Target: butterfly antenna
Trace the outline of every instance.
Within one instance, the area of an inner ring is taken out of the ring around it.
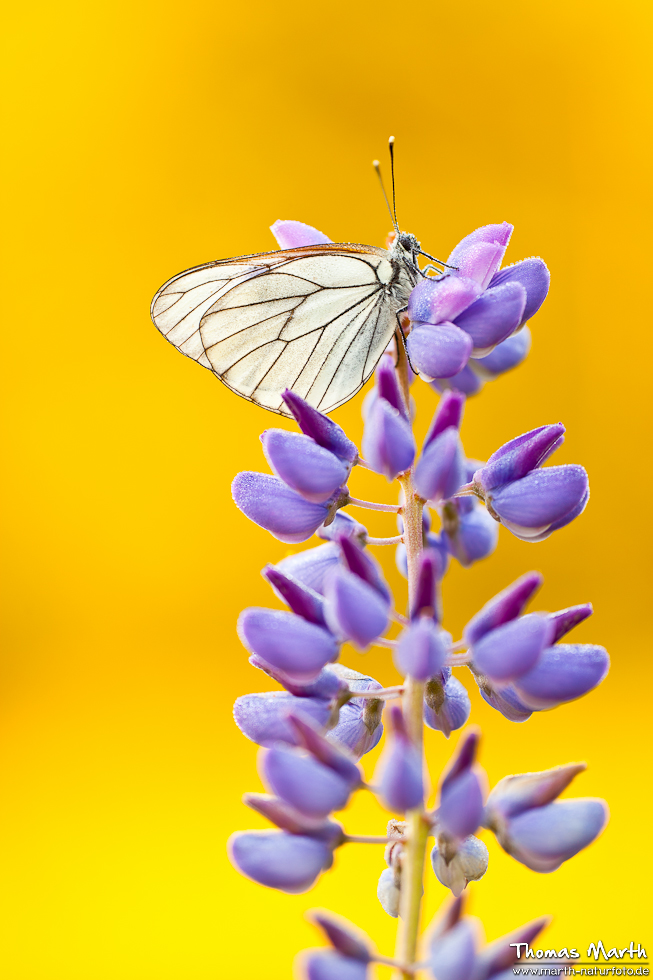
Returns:
[[[398,223],[396,213],[395,173],[394,172],[394,144],[395,140],[394,136],[389,136],[389,148],[391,167],[392,193],[393,218],[395,230],[398,232]]]
[[[399,235],[399,229],[388,199],[385,189],[380,169],[380,164],[378,160],[374,160],[373,165],[378,177],[382,192],[395,232]],[[394,193],[394,179],[393,181],[393,195]]]

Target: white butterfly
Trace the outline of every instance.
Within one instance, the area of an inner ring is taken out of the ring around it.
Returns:
[[[398,327],[397,314],[406,304],[420,273],[415,260],[420,248],[414,236],[400,232],[389,250],[360,244],[321,244],[220,260],[190,269],[169,280],[155,295],[150,312],[155,325],[172,345],[210,370],[234,392],[268,410],[291,417],[280,396],[288,387],[322,412],[330,412],[353,397],[367,381]]]

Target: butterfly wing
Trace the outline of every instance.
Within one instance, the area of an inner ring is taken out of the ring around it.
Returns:
[[[229,259],[194,268],[173,278],[160,289],[152,302],[152,317],[157,327],[178,349],[214,372],[234,392],[273,412],[289,416],[281,397],[284,388],[292,389],[321,411],[328,412],[349,400],[365,384],[396,330],[396,311],[406,303],[413,282],[406,267],[383,249],[360,245],[328,244]]]

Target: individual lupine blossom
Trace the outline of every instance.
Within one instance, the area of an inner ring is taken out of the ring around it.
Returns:
[[[415,443],[408,411],[398,384],[393,357],[389,354],[383,354],[375,373],[375,387],[366,398],[363,409],[365,422],[362,444],[363,455],[367,464],[376,472],[385,475],[389,482],[411,467],[415,456]]]
[[[471,357],[465,367],[458,373],[447,379],[436,379],[430,383],[431,388],[440,393],[449,390],[456,390],[470,397],[479,393],[486,383],[495,379],[518,366],[524,361],[530,351],[532,339],[530,329],[525,325],[516,333],[496,346],[491,353],[482,358]]]
[[[293,413],[303,434],[277,429],[268,430],[261,436],[265,455],[276,475],[247,471],[237,474],[232,484],[232,498],[241,511],[255,523],[271,532],[278,539],[287,543],[299,543],[310,538],[321,525],[331,523],[338,508],[348,500],[346,480],[358,457],[358,450],[340,427],[293,392],[286,390],[282,396],[287,407]]]
[[[488,225],[474,231],[458,244],[448,258],[449,274],[421,281],[411,293],[407,313],[412,324],[406,345],[411,363],[424,380],[449,379],[459,375],[466,367],[471,357],[481,360],[491,354],[498,345],[510,338],[537,312],[547,295],[550,277],[544,262],[538,258],[527,259],[499,271],[513,227],[505,222],[500,225]]]
[[[592,607],[589,603],[567,608],[552,614],[539,612],[522,615],[525,606],[542,584],[542,576],[535,571],[521,577],[492,599],[472,618],[463,630],[463,638],[469,648],[470,666],[485,700],[511,721],[526,721],[533,711],[547,709],[583,696],[596,687],[605,677],[609,668],[609,658],[605,648],[590,644],[562,644],[558,642],[568,632],[592,614]]]
[[[489,858],[487,848],[474,834],[482,822],[486,780],[484,772],[475,762],[479,736],[477,731],[471,730],[461,740],[451,763],[441,782],[439,790],[439,804],[433,815],[433,831],[436,837],[436,843],[431,853],[431,862],[437,878],[457,896],[464,890],[470,880],[478,880],[486,873]]]
[[[538,427],[511,440],[492,454],[487,462],[476,471],[471,482],[462,488],[462,492],[474,493],[484,501],[490,514],[522,540],[533,542],[543,541],[554,531],[565,526],[582,513],[589,499],[589,485],[587,473],[581,465],[569,464],[542,468],[543,464],[563,442],[565,429],[561,423]]]
[[[586,768],[584,762],[557,767],[546,771],[507,776],[494,787],[487,800],[484,816],[484,825],[493,831],[502,847],[516,859],[533,870],[542,873],[554,872],[564,862],[592,843],[606,826],[609,814],[605,801],[595,798],[576,798],[557,801],[559,795],[579,772]]]
[[[421,805],[424,797],[424,782],[421,753],[410,738],[401,708],[396,705],[391,705],[389,713],[389,727],[390,737],[377,766],[374,779],[381,797],[388,809],[396,812],[403,813]]]
[[[441,398],[430,428],[425,439],[420,457],[416,464],[414,474],[414,483],[417,493],[426,501],[436,503],[452,497],[464,483],[466,478],[465,458],[459,434],[465,402],[465,396],[458,392],[447,392]]]
[[[325,615],[327,624],[334,634],[353,643],[357,648],[363,650],[384,633],[388,626],[392,599],[377,562],[349,537],[340,534],[337,542],[340,548],[340,562],[329,571],[324,579],[325,597]]]
[[[452,646],[451,635],[442,629],[439,620],[437,596],[439,563],[438,554],[427,549],[421,554],[416,593],[410,612],[411,622],[399,637],[393,655],[395,666],[404,677],[409,676],[418,681],[426,681],[441,674]]]
[[[334,850],[346,840],[341,825],[329,819],[332,811],[342,809],[347,803],[352,792],[362,785],[361,773],[350,755],[327,739],[316,725],[300,714],[289,713],[287,720],[296,735],[299,747],[294,747],[281,743],[262,750],[259,760],[259,770],[266,785],[275,795],[247,794],[245,803],[262,813],[281,829],[274,831],[237,832],[229,840],[229,850],[232,863],[245,875],[258,883],[291,893],[302,892],[311,887],[321,872],[331,866]]]
[[[429,951],[427,961],[430,974],[437,980],[512,980],[513,974],[512,967],[518,960],[519,944],[526,943],[530,945],[550,921],[550,916],[542,916],[485,946],[481,946],[481,928],[477,919],[463,915],[463,897],[455,899],[440,912],[429,930]],[[553,961],[549,960],[546,965],[551,965]]]

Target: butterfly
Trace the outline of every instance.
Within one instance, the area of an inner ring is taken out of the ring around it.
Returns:
[[[159,331],[179,350],[213,372],[231,390],[265,409],[291,417],[280,395],[287,387],[326,414],[352,398],[365,385],[398,327],[397,313],[405,306],[419,275],[414,253],[419,250],[419,242],[409,233],[398,233],[389,250],[361,244],[322,244],[230,258],[194,267],[170,279],[155,293],[150,314]]]

